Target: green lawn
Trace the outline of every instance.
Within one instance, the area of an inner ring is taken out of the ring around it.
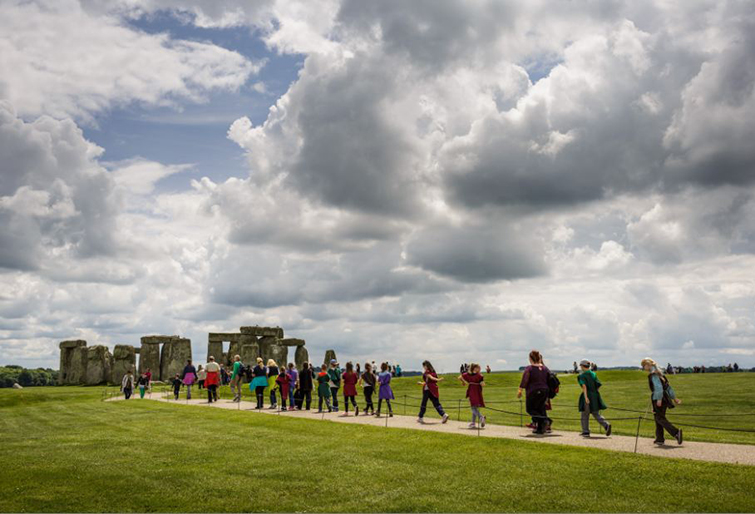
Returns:
[[[0,391],[0,462],[0,511],[154,511],[577,511],[754,511],[755,468],[660,458],[519,441],[331,423],[144,401],[100,403],[101,388],[66,387]],[[452,388],[443,388],[444,397],[451,397]]]
[[[755,373],[689,374],[670,376],[670,381],[684,404],[669,412],[668,416],[674,423],[740,430],[744,432],[705,429],[685,426],[685,438],[689,440],[755,444]],[[646,373],[638,371],[599,371],[598,375],[603,384],[601,392],[609,408],[602,413],[614,424],[614,434],[635,435],[639,413],[622,411],[617,408],[644,412],[648,408],[648,420],[642,422],[640,434],[645,437],[654,437],[654,425],[649,407],[649,392]],[[489,407],[514,413],[508,414],[487,410],[488,422],[518,426],[529,421],[522,405],[520,417],[520,403],[516,398],[516,391],[521,377],[521,373],[494,373],[486,376],[485,398]],[[559,375],[562,384],[560,393],[553,403],[554,429],[580,431],[577,403],[580,392],[574,374]],[[464,388],[456,379],[458,374],[446,375],[440,386],[442,404],[454,418],[469,419],[470,414]],[[396,397],[396,412],[414,416],[418,411],[422,391],[417,378],[406,377],[393,380],[392,384]],[[430,403],[427,417],[438,417]],[[243,393],[246,399],[253,399],[251,393],[246,386]],[[224,398],[230,398],[230,391],[225,386],[222,391]],[[359,404],[363,405],[363,398],[358,397]],[[600,428],[593,422],[593,430]]]

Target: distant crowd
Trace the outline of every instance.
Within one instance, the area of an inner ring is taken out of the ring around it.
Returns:
[[[343,369],[335,359],[318,367],[306,362],[298,370],[294,363],[279,366],[272,358],[265,362],[258,357],[254,366],[242,364],[240,356],[235,355],[228,378],[234,402],[241,402],[243,382],[247,382],[256,399],[256,409],[265,409],[265,399],[269,397],[268,409],[297,410],[311,410],[315,393],[318,401],[318,413],[340,411],[339,392],[343,398],[344,415],[348,417],[351,406],[355,417],[360,414],[360,407],[356,399],[361,389],[364,402],[361,413],[380,417],[384,402],[389,417],[393,416],[392,402],[395,398],[391,385],[392,377],[401,376],[401,367],[384,362],[377,366],[374,361],[365,363],[363,368],[348,361]],[[529,353],[529,365],[524,368],[516,398],[525,397],[526,410],[532,421],[527,425],[536,435],[552,432],[553,421],[547,414],[560,390],[560,379],[544,363],[543,355],[535,349]],[[651,403],[656,425],[655,444],[665,444],[665,432],[669,433],[682,445],[682,431],[671,424],[666,417],[667,410],[681,403],[662,369],[650,357],[641,361],[641,368],[647,372]],[[600,413],[607,408],[600,392],[602,384],[596,375],[597,365],[583,359],[574,369],[581,392],[577,407],[581,414],[582,436],[590,437],[590,416],[605,429],[606,437],[612,434],[612,426]],[[174,398],[178,400],[181,388],[185,387],[187,400],[191,398],[193,386],[207,391],[207,403],[218,402],[218,387],[223,381],[223,368],[211,355],[207,363],[196,368],[190,359],[182,371],[171,380]],[[470,428],[485,427],[486,418],[481,409],[485,408],[484,393],[485,381],[480,364],[470,363],[460,365],[459,381],[465,388],[471,411]],[[422,363],[423,371],[419,383],[422,387],[422,398],[417,421],[423,424],[428,404],[432,404],[445,424],[449,418],[440,401],[440,384],[445,378],[439,377],[431,363],[426,360]],[[130,370],[123,376],[122,389],[126,399],[130,398],[136,385],[142,398],[151,386],[152,373],[148,369],[136,379]],[[730,369],[737,371],[738,367],[735,363]],[[377,394],[377,407],[373,398]],[[485,372],[491,373],[488,365]]]
[[[694,373],[704,373],[737,372],[741,371],[739,366],[736,362],[723,366],[712,366],[706,367],[705,365],[686,367],[673,366],[669,362],[666,367],[666,373],[669,374]]]

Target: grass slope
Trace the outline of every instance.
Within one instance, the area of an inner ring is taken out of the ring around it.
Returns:
[[[754,511],[755,499],[750,493],[755,479],[755,468],[658,458],[508,440],[479,439],[455,435],[348,425],[141,401],[99,403],[100,389],[67,387],[0,391],[0,430],[4,437],[0,449],[0,511],[136,511],[159,512],[186,511],[719,511]]]

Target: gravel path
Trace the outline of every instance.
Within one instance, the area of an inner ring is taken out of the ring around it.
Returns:
[[[167,400],[155,394],[150,400],[183,405],[191,405],[243,411],[252,414],[264,414],[300,418],[323,420],[335,422],[450,433],[478,437],[493,437],[532,441],[548,444],[557,444],[626,452],[635,452],[635,437],[615,435],[608,437],[598,433],[589,438],[582,438],[577,432],[557,431],[547,435],[534,435],[526,428],[498,425],[489,425],[480,430],[468,428],[468,422],[450,420],[444,425],[437,419],[428,419],[425,424],[419,424],[413,416],[396,415],[392,418],[361,415],[356,417],[351,413],[344,417],[343,412],[328,414],[317,414],[315,410],[309,411],[284,411],[268,410],[256,411],[252,402],[244,401],[240,403],[224,400],[211,404],[199,399],[185,400]],[[685,442],[680,446],[669,438],[666,446],[657,447],[650,438],[639,438],[637,445],[637,453],[661,457],[668,457],[748,465],[755,465],[755,445],[715,443],[705,442]]]

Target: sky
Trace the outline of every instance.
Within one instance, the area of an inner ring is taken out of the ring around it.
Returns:
[[[57,367],[59,341],[84,338],[91,345],[139,344],[141,335],[177,334],[191,339],[195,360],[206,358],[207,332],[232,332],[245,325],[280,325],[288,336],[305,339],[314,362],[332,347],[342,361],[387,360],[415,370],[425,358],[447,372],[470,360],[502,370],[524,366],[529,350],[540,349],[550,367],[563,368],[585,358],[604,366],[637,365],[643,356],[678,365],[755,364],[755,7],[750,1],[629,0],[543,1],[430,0],[365,2],[357,0],[5,0],[0,3],[0,364]]]

